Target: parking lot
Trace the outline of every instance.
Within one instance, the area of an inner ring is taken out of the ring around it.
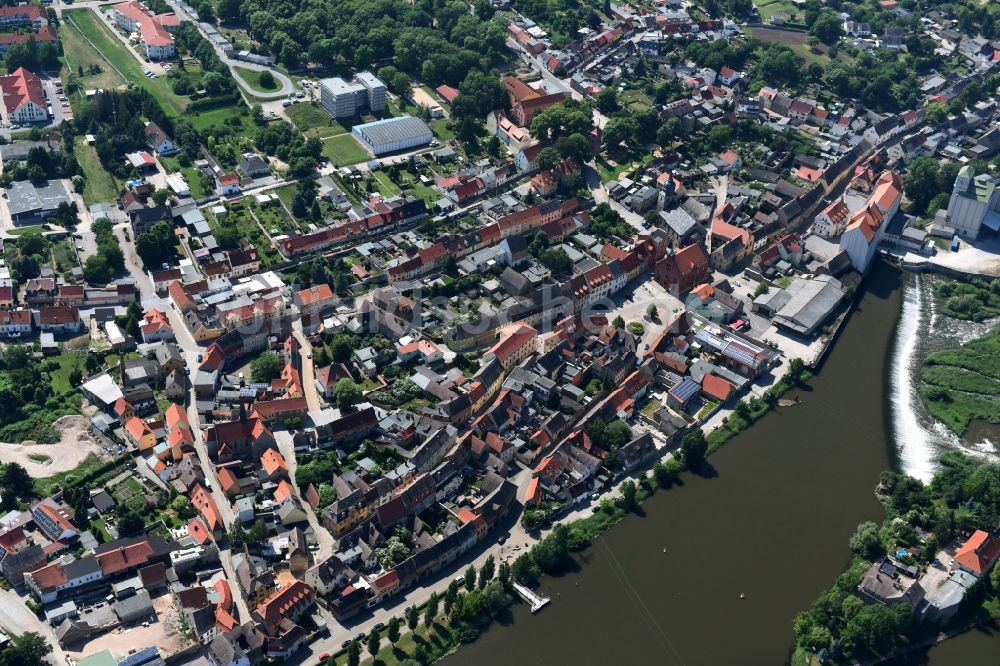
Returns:
[[[108,648],[116,658],[126,657],[130,648],[157,645],[161,654],[168,655],[179,651],[183,646],[185,641],[181,633],[181,619],[170,594],[164,594],[152,599],[156,615],[155,621],[143,626],[144,622],[138,622],[99,635],[88,641],[73,645],[65,652],[72,658],[77,659]]]
[[[73,120],[73,112],[67,97],[64,93],[61,81],[58,79],[50,79],[43,81],[43,86],[52,116],[52,123],[58,125],[65,121],[69,121]]]

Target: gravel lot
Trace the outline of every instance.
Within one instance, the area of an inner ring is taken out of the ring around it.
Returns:
[[[0,461],[5,463],[16,462],[22,465],[31,476],[39,478],[51,477],[56,474],[74,469],[92,452],[103,457],[103,450],[88,432],[88,419],[82,416],[69,415],[61,417],[52,425],[61,432],[60,442],[52,444],[40,444],[27,440],[21,444],[5,443],[0,442]],[[37,462],[28,457],[32,454],[47,456],[50,460],[46,462]]]

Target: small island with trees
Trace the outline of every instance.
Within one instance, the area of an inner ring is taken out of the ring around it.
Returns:
[[[796,652],[792,664],[873,663],[929,645],[1000,616],[1000,567],[995,566],[1000,556],[1000,541],[993,534],[1000,520],[1000,464],[982,464],[953,450],[940,456],[940,469],[928,483],[891,471],[882,472],[876,491],[886,513],[881,525],[870,522],[861,523],[849,542],[855,558],[831,587],[795,618]]]

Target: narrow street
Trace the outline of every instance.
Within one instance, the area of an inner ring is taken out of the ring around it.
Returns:
[[[307,502],[303,501],[302,505],[306,513],[309,524],[312,529],[318,548],[313,555],[315,562],[321,562],[333,555],[335,551],[335,541],[330,532],[321,526],[314,510]],[[286,430],[281,430],[274,433],[278,448],[287,465],[292,486],[299,487],[296,477],[297,469],[297,457],[295,453],[291,433]]]
[[[41,620],[25,606],[24,599],[13,590],[3,589],[0,593],[0,626],[7,635],[12,633],[20,635],[29,632],[39,633],[52,646],[52,652],[45,658],[49,663],[58,666],[66,666],[66,655],[55,638],[55,634],[52,628],[48,623]]]
[[[301,361],[301,380],[309,411],[317,411],[323,408],[324,404],[318,393],[314,379],[315,375],[312,345],[299,328],[294,328],[292,334],[299,345],[299,350]]]
[[[235,571],[231,558],[233,552],[229,549],[219,551],[219,558],[232,592],[232,596],[239,613],[239,619],[242,623],[250,619],[250,610],[247,605],[239,588]]]
[[[182,317],[167,299],[156,294],[150,277],[143,269],[132,242],[126,241],[125,234],[128,226],[125,222],[116,226],[114,231],[123,249],[127,270],[134,280],[141,297],[143,308],[147,311],[153,307],[166,313],[173,329],[177,345],[183,352],[187,366],[193,376],[198,366],[198,357],[204,350],[191,336]],[[210,482],[216,477],[205,447],[193,386],[189,390],[187,413],[193,431],[195,448],[204,477]],[[231,505],[216,483],[212,483],[211,493],[220,512],[220,516],[227,527],[236,518]]]

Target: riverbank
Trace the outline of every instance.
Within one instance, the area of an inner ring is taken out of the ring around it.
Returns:
[[[886,352],[900,308],[899,271],[879,263],[859,293],[857,304],[819,372],[797,391],[802,401],[787,408],[779,408],[716,449],[701,473],[676,475],[670,493],[654,492],[633,512],[598,513],[588,521],[596,533],[589,547],[576,552],[564,572],[540,577],[538,589],[554,603],[534,617],[519,605],[512,608],[513,624],[495,624],[479,639],[445,660],[445,664],[574,663],[587,664],[625,661],[636,664],[784,663],[792,654],[791,618],[845,565],[847,540],[859,520],[880,518],[882,510],[869,491],[889,462],[884,436],[886,429],[882,384]],[[579,626],[600,628],[591,638],[579,634]],[[726,627],[726,641],[718,641],[718,627]],[[561,635],[575,635],[575,641],[553,641]]]
[[[989,563],[982,567],[980,559],[964,560],[958,554],[985,539],[1000,513],[1000,465],[978,464],[954,450],[941,456],[941,467],[930,484],[889,470],[882,473],[876,492],[886,511],[883,524],[861,523],[849,543],[856,556],[850,568],[839,576],[835,584],[795,618],[796,648],[793,664],[878,664],[905,653],[958,634],[991,619],[1000,619],[1000,568],[990,576]],[[955,562],[963,562],[963,585],[958,585],[948,574],[958,570]],[[956,593],[962,605],[954,606]]]

